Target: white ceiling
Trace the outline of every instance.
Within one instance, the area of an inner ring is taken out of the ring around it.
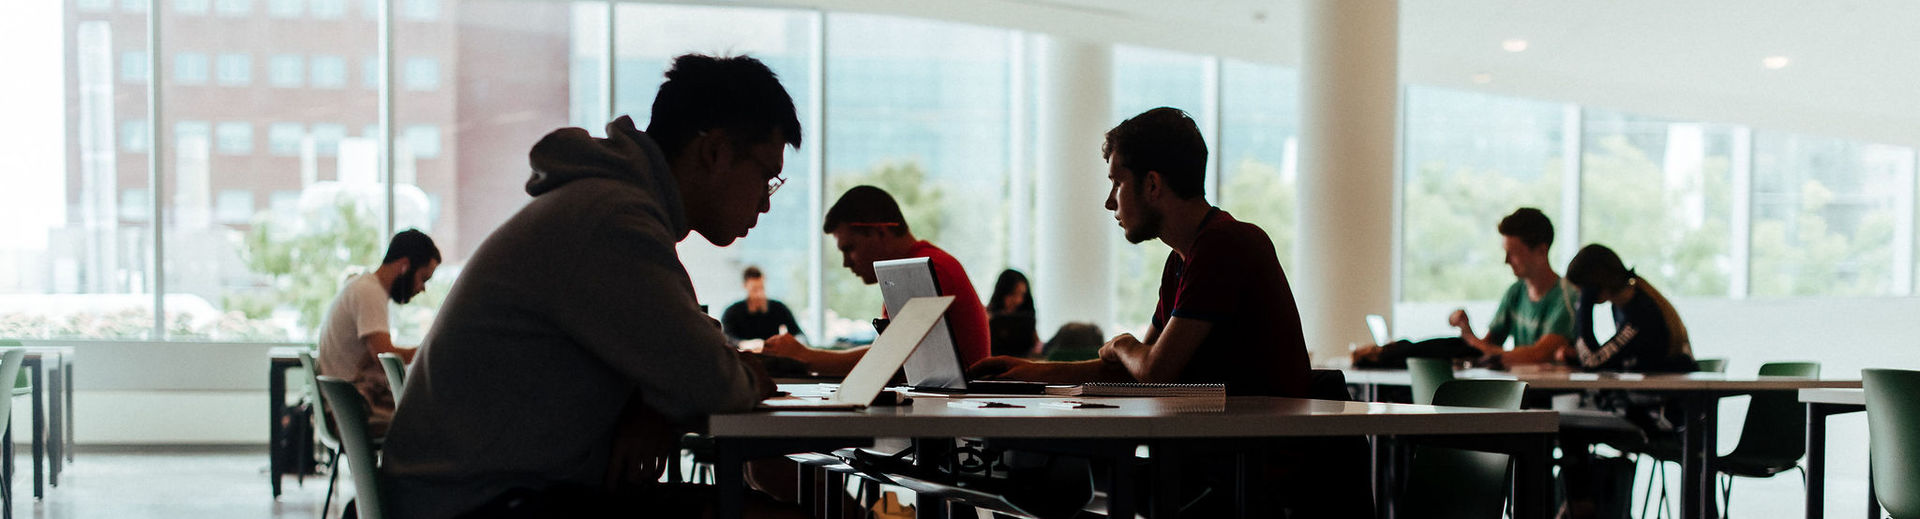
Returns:
[[[1400,53],[1402,81],[1629,111],[1644,115],[1752,125],[1764,130],[1782,130],[1920,147],[1920,0],[1402,0]],[[775,5],[908,15],[1058,34],[1082,39],[1152,46],[1278,64],[1298,64],[1301,0],[764,0]],[[1788,56],[1789,66],[1773,71],[1760,64],[1768,56]],[[1528,41],[1525,52],[1506,52],[1500,44],[1511,37]]]

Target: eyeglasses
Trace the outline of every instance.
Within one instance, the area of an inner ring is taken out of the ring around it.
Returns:
[[[768,180],[767,191],[768,196],[770,197],[782,187],[786,183],[786,179],[780,176],[776,176]]]
[[[772,173],[772,177],[767,180],[767,196],[771,197],[776,192],[787,182],[786,178],[778,174],[778,169],[767,162],[762,160],[757,157],[753,157],[754,162],[762,167],[766,172]]]

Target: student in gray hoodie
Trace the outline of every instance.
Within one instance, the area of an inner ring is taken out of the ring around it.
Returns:
[[[392,516],[419,519],[459,517],[587,517],[694,514],[711,500],[651,484],[663,457],[677,455],[677,424],[697,423],[708,414],[748,410],[775,389],[759,366],[731,349],[718,325],[701,311],[675,246],[695,230],[715,245],[726,246],[752,229],[781,182],[785,146],[799,146],[802,136],[792,100],[770,69],[753,58],[688,55],[677,58],[659,90],[645,133],[624,116],[609,124],[604,139],[577,128],[557,129],[530,150],[532,175],[525,188],[534,199],[490,235],[470,258],[420,349],[386,441],[384,468]]]

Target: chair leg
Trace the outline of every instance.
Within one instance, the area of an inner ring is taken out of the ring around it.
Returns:
[[[340,453],[339,449],[332,451],[331,460],[328,464],[329,470],[329,482],[319,517],[321,519],[326,519],[330,510],[331,500],[335,492],[339,469],[338,464]]]
[[[1667,491],[1668,480],[1667,473],[1667,462],[1657,460],[1656,464],[1659,470],[1660,480],[1657,516],[1662,518],[1671,516],[1669,495]]]
[[[1726,486],[1720,489],[1720,519],[1726,519],[1726,515],[1734,508],[1734,478],[1731,474],[1730,477],[1726,477]],[[1714,481],[1720,481],[1717,476]]]

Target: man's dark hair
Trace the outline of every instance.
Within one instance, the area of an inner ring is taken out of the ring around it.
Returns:
[[[411,269],[422,269],[431,261],[441,261],[441,254],[430,237],[417,229],[409,229],[398,233],[391,239],[385,256],[382,261],[383,265],[392,263],[403,258],[409,260]]]
[[[1112,160],[1115,154],[1120,154],[1125,162],[1120,165],[1131,170],[1137,180],[1143,178],[1151,171],[1158,171],[1175,194],[1184,199],[1189,199],[1203,195],[1208,152],[1204,139],[1193,119],[1184,111],[1169,107],[1158,107],[1125,120],[1107,132],[1102,149],[1103,159]]]
[[[743,283],[747,281],[758,279],[762,279],[764,276],[761,270],[754,266],[748,266],[743,273]]]
[[[862,230],[885,228],[892,230],[895,236],[905,235],[910,231],[899,205],[891,195],[884,190],[870,185],[861,185],[850,189],[839,198],[824,216],[823,233],[830,233],[843,226],[850,226]]]
[[[1591,244],[1581,249],[1570,262],[1567,268],[1566,279],[1585,293],[1593,290],[1595,294],[1622,289],[1637,274],[1632,270],[1627,268],[1617,254],[1608,247],[1597,244]]]
[[[1498,232],[1504,236],[1510,236],[1518,239],[1525,245],[1529,247],[1550,246],[1554,238],[1554,231],[1551,221],[1539,208],[1523,207],[1502,219],[1498,225]]]
[[[718,57],[687,53],[674,59],[673,67],[665,73],[666,81],[660,86],[652,107],[651,118],[646,132],[660,147],[668,160],[672,161],[703,131],[723,129],[732,137],[736,152],[744,154],[750,145],[763,141],[778,130],[786,143],[797,148],[801,143],[801,131],[793,101],[774,73],[759,60],[746,56]]]

